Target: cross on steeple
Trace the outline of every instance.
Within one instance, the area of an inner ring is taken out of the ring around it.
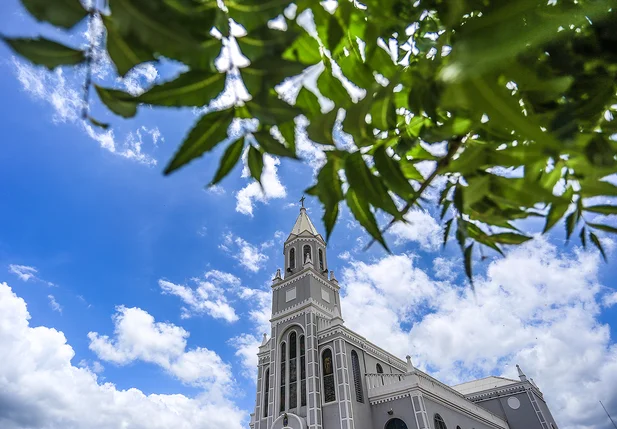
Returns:
[[[304,208],[305,195],[304,197],[304,194],[300,200],[302,208]]]

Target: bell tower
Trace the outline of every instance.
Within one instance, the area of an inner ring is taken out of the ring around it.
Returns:
[[[309,218],[303,203],[299,214],[283,246],[283,267],[277,271],[272,281],[272,310],[270,339],[265,335],[258,354],[259,359],[256,406],[251,422],[252,429],[279,429],[286,427],[297,429],[322,429],[322,387],[319,377],[319,366],[320,358],[317,333],[319,323],[343,323],[340,308],[339,284],[328,265],[326,243]]]

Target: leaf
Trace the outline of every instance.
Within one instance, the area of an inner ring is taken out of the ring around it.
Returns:
[[[547,232],[564,216],[568,209],[573,195],[573,188],[568,188],[564,194],[564,201],[560,202],[552,203],[547,216],[547,220],[543,232],[543,234]]]
[[[596,205],[592,206],[584,207],[584,210],[587,211],[604,215],[616,215],[617,213],[617,206],[609,205]]]
[[[473,284],[472,261],[472,257],[473,247],[474,243],[472,243],[468,246],[467,246],[464,252],[464,260],[465,272],[473,288]]]
[[[613,227],[613,226],[601,224],[593,223],[587,223],[587,226],[603,231],[615,234],[617,234],[617,228]]]
[[[566,217],[566,240],[570,240],[569,239],[578,221],[578,219],[576,215],[576,210]]]
[[[328,20],[328,29],[327,40],[326,45],[331,52],[335,52],[336,48],[340,42],[344,34],[344,31],[335,15],[331,15]]]
[[[492,240],[498,243],[509,244],[514,245],[521,244],[532,239],[533,238],[523,235],[512,233],[499,233],[490,235]]]
[[[322,60],[319,44],[314,38],[307,33],[304,33],[295,40],[282,55],[282,58],[286,60],[294,61],[309,65],[316,64]],[[244,40],[241,37],[239,41]]]
[[[150,50],[146,48],[137,40],[123,37],[118,30],[116,24],[111,17],[102,15],[102,19],[105,26],[107,35],[106,44],[107,50],[120,76],[124,76],[134,67],[142,63],[154,60],[155,57]]]
[[[373,157],[377,170],[389,188],[405,200],[409,200],[414,196],[415,192],[414,190],[400,168],[399,163],[386,154],[386,150],[384,145],[379,145],[373,153]]]
[[[393,216],[397,219],[402,219],[402,215],[398,210],[388,193],[380,178],[373,175],[365,163],[360,152],[355,152],[348,155],[344,163],[345,174],[350,186],[361,199],[374,206],[382,209]]]
[[[24,7],[29,11],[31,15],[39,21],[46,21],[53,25],[67,29],[72,28],[88,14],[81,4],[79,0],[21,0]]]
[[[233,119],[233,110],[223,110],[204,115],[196,124],[182,144],[180,148],[166,168],[163,174],[167,175],[214,148],[219,142],[227,138],[227,131]]]
[[[326,239],[328,240],[336,222],[339,211],[339,202],[344,198],[342,188],[342,184],[338,173],[340,161],[336,152],[330,152],[326,154],[327,162],[321,169],[317,177],[317,183],[314,194],[317,195],[324,206],[324,213],[323,220],[326,230]]]
[[[372,125],[381,130],[389,130],[395,128],[397,124],[397,120],[396,109],[393,102],[393,93],[388,92],[379,99],[375,100],[371,109]]]
[[[352,102],[348,92],[343,86],[340,80],[332,75],[331,68],[327,67],[320,75],[317,81],[317,85],[318,89],[322,95],[332,100],[337,107],[342,107],[344,108],[350,106]]]
[[[375,240],[378,241],[389,253],[389,250],[380,231],[374,216],[367,201],[356,194],[355,190],[351,188],[347,190],[346,198],[347,204],[354,217]]]
[[[297,159],[296,154],[291,150],[278,141],[266,130],[262,130],[253,134],[255,138],[259,143],[259,144],[264,151],[273,155]]]
[[[589,237],[593,244],[597,247],[606,263],[607,261],[608,263],[607,257],[604,250],[602,245],[598,238],[594,233],[590,231],[589,233]]]
[[[95,126],[101,128],[105,130],[109,128],[109,125],[110,124],[101,122],[90,116],[87,117],[87,118],[90,123]]]
[[[221,158],[220,162],[219,167],[211,183],[210,182],[210,186],[214,185],[220,182],[223,178],[227,176],[240,159],[244,145],[244,140],[239,138],[238,140],[230,144],[225,151]]]
[[[446,222],[443,235],[443,248],[445,249],[447,242],[452,223],[454,219],[451,219]]]
[[[584,226],[581,230],[580,235],[581,236],[579,236],[584,249],[586,249],[586,229]]]
[[[95,85],[95,88],[101,100],[112,112],[125,118],[130,118],[135,116],[137,112],[137,104],[134,99],[130,94],[118,90],[105,88]]]
[[[250,145],[247,157],[248,164],[251,175],[255,180],[261,183],[261,177],[264,165],[263,155],[258,149]]]
[[[201,107],[207,105],[222,92],[225,86],[225,74],[216,72],[198,71],[189,71],[180,75],[175,79],[155,86],[151,88],[146,92],[135,98],[135,101],[160,106],[172,106],[177,107],[188,106]]]
[[[74,49],[44,38],[36,38],[32,39],[26,38],[12,38],[0,37],[17,53],[35,64],[44,66],[50,70],[62,65],[74,65],[82,63],[85,59],[85,55],[83,51]]]
[[[258,103],[250,100],[246,105],[249,110],[255,118],[259,120],[262,124],[274,125],[286,123],[293,120],[294,118],[302,113],[300,109],[291,105],[280,99],[274,94],[269,97],[265,100],[262,100]]]

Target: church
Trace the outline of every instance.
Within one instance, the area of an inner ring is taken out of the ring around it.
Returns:
[[[303,206],[291,232],[284,244],[284,271],[278,270],[272,282],[272,306],[270,338],[265,334],[258,352],[258,372],[255,410],[250,419],[250,429],[550,429],[558,427],[538,387],[517,365],[519,380],[493,376],[452,386],[443,383],[414,367],[410,357],[404,361],[375,345],[345,326],[339,294],[340,286],[328,264],[326,242],[313,225]]]

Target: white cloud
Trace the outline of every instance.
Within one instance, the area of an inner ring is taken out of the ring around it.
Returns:
[[[433,260],[433,269],[436,278],[444,280],[451,281],[457,277],[459,273],[456,269],[460,269],[462,262],[460,259],[448,258],[442,257],[438,257]]]
[[[236,193],[236,211],[240,213],[252,216],[253,214],[254,203],[257,201],[265,203],[272,199],[283,198],[287,196],[286,189],[281,182],[277,172],[280,159],[265,154],[264,161],[264,167],[261,179],[261,186],[258,182],[253,181]]]
[[[148,165],[156,165],[156,160],[142,151],[143,140],[141,131],[147,131],[155,145],[160,138],[159,129],[148,130],[143,127],[128,135],[121,141],[117,140],[113,130],[101,130],[92,126],[81,119],[81,115],[83,107],[83,96],[80,83],[67,78],[64,71],[60,68],[50,72],[42,68],[29,65],[13,58],[16,76],[26,93],[37,100],[49,103],[53,109],[52,119],[53,123],[73,123],[80,127],[89,137],[97,142],[100,147],[116,155]]]
[[[53,310],[57,312],[62,313],[62,308],[58,302],[56,300],[54,296],[50,294],[49,296],[48,294],[49,304],[52,309]]]
[[[9,267],[9,272],[14,274],[18,276],[22,281],[26,282],[31,279],[37,279],[36,275],[38,271],[35,267],[20,265],[11,264]]]
[[[598,281],[598,268],[601,263],[597,254],[575,251],[575,255],[561,255],[554,246],[540,239],[536,240],[510,252],[507,257],[490,262],[486,276],[476,277],[476,296],[468,289],[433,280],[414,265],[414,257],[407,255],[390,255],[373,264],[354,262],[343,274],[341,283],[346,293],[342,303],[343,316],[349,326],[376,343],[400,356],[410,353],[416,365],[430,369],[439,378],[451,384],[491,374],[515,377],[514,363],[518,363],[540,386],[560,426],[566,428],[602,428],[604,417],[597,401],[602,399],[613,414],[617,413],[617,347],[611,339],[609,327],[598,321],[603,300],[612,300]],[[371,314],[372,324],[365,323],[365,314]]]
[[[252,272],[257,272],[263,268],[269,257],[260,251],[264,248],[262,243],[259,247],[251,244],[242,238],[235,236],[231,233],[223,235],[223,243],[218,247],[226,252],[231,254],[233,258],[237,260],[242,267]]]
[[[230,367],[214,352],[205,348],[197,348],[186,351],[187,340],[189,333],[181,327],[168,323],[156,322],[153,316],[140,308],[128,308],[120,306],[113,317],[114,325],[114,338],[94,332],[87,333],[90,340],[89,348],[102,360],[115,363],[119,365],[125,365],[138,360],[158,365],[184,383],[200,387],[214,394],[221,394],[232,385],[233,379]]]
[[[218,195],[216,196],[224,195],[226,192],[224,188],[222,186],[218,185],[213,185],[206,188],[206,192],[208,192],[209,194]]]
[[[240,410],[224,395],[201,394],[194,398],[178,394],[146,394],[135,388],[119,391],[113,383],[101,383],[94,371],[72,365],[71,360],[75,354],[62,332],[44,326],[34,327],[29,325],[30,316],[23,299],[17,297],[6,283],[0,283],[0,378],[0,426],[4,429],[16,429],[64,427],[75,429],[102,429],[128,427],[135,429],[217,429],[221,427],[240,429],[244,427],[245,413]],[[177,368],[176,372],[189,379],[195,377]]]
[[[395,237],[395,245],[400,245],[409,242],[417,242],[424,250],[433,251],[437,249],[441,243],[441,228],[434,218],[428,212],[419,210],[412,210],[403,217],[408,223],[397,222],[390,228],[389,233]]]
[[[616,304],[617,304],[617,291],[616,291],[609,294],[605,295],[602,301],[603,306],[606,307],[611,307]]]
[[[157,78],[159,76],[158,71],[155,66],[149,63],[142,64],[134,68],[123,78],[119,78],[118,80],[126,90],[129,93],[135,96],[142,94]]]

